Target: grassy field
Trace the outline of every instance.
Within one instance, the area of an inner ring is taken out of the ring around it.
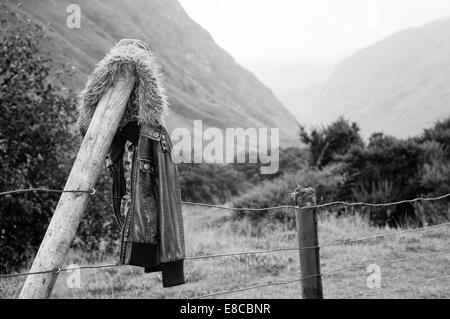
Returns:
[[[188,284],[179,287],[163,289],[160,274],[144,274],[142,268],[124,267],[105,269],[81,270],[81,289],[70,289],[67,284],[70,273],[62,273],[59,277],[53,294],[54,298],[189,298],[219,291],[236,289],[263,283],[288,281],[298,277],[298,253],[294,251],[257,255],[186,261],[185,268]],[[344,298],[356,292],[363,292],[370,295],[388,291],[397,287],[402,288],[382,295],[370,296],[352,296],[358,298],[450,298],[449,279],[420,284],[415,283],[438,277],[450,275],[450,254],[444,254],[391,264],[381,265],[381,289],[367,289],[367,268],[346,271],[323,277],[324,298]],[[185,207],[185,229],[188,256],[280,248],[296,247],[296,233],[285,229],[280,225],[264,229],[259,236],[252,236],[255,232],[248,222],[243,221],[237,222],[230,219],[230,213],[213,209]],[[364,242],[321,248],[321,261],[322,273],[349,266],[367,265],[389,260],[442,251],[450,248],[450,235],[448,226],[423,232],[408,233],[382,239],[372,239]],[[325,243],[395,230],[374,228],[361,218],[342,217],[338,218],[325,214],[321,214],[319,224],[320,243]],[[301,298],[299,281],[291,284],[267,287],[221,296],[221,298]],[[84,255],[79,252],[72,251],[67,259],[67,264],[75,263],[80,265],[116,263],[116,257]],[[18,294],[23,279],[14,278],[0,280],[0,298],[12,298]]]

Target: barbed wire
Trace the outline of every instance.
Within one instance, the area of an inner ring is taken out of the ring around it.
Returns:
[[[253,208],[231,207],[220,205],[190,202],[181,202],[184,205],[213,208],[234,211],[263,211],[283,209],[291,209],[302,210],[319,208],[326,208],[332,206],[345,206],[350,207],[361,206],[372,207],[376,208],[393,206],[406,203],[411,203],[423,201],[438,201],[443,199],[450,198],[450,193],[437,197],[420,197],[413,199],[387,203],[374,204],[374,203],[359,202],[351,203],[342,201],[338,201],[304,207],[289,205],[285,205],[262,208]],[[96,194],[95,188],[88,190],[60,190],[40,188],[34,188],[30,189],[21,189],[3,192],[0,193],[0,196],[8,195],[27,192],[36,192],[77,193],[88,193],[92,195]]]
[[[115,264],[95,265],[89,266],[84,266],[67,268],[61,269],[61,272],[64,272],[76,270],[80,269],[81,270],[97,269],[110,268],[115,268],[127,266],[131,266],[130,265],[118,264],[117,263]]]
[[[293,248],[278,248],[263,250],[240,252],[235,252],[218,254],[210,255],[203,255],[187,257],[185,260],[190,260],[209,259],[225,257],[242,256],[249,255],[264,254],[276,252],[299,251],[324,248],[345,244],[349,244],[363,241],[377,238],[381,238],[390,236],[394,236],[407,233],[427,231],[429,230],[446,227],[450,226],[450,222],[442,224],[413,229],[404,230],[379,234],[352,239],[349,239],[327,243],[316,246]]]
[[[273,286],[286,285],[292,284],[292,283],[304,281],[304,280],[319,277],[327,277],[343,272],[350,270],[357,269],[365,269],[372,264],[366,264],[364,265],[350,266],[318,274],[307,276],[292,280],[283,282],[277,282],[273,283],[271,282],[254,286],[247,287],[231,290],[217,292],[194,297],[194,299],[202,299],[236,293],[255,289]],[[450,249],[448,250],[441,251],[428,254],[418,255],[404,258],[385,261],[381,262],[377,262],[378,265],[382,265],[398,263],[411,260],[427,257],[446,254],[450,253]]]
[[[287,281],[277,282],[271,282],[232,290],[222,291],[194,297],[194,299],[202,299],[214,297],[222,295],[230,294],[252,290],[267,287],[273,286],[288,285],[296,282],[300,282],[310,278],[321,277],[327,277],[350,270],[365,269],[371,264],[365,264],[363,265],[349,266],[318,274],[303,277]],[[6,278],[51,273],[58,274],[62,272],[84,269],[95,269],[119,267],[126,266],[121,264],[105,264],[107,265],[86,266],[67,268],[61,268],[59,267],[50,271],[45,271],[29,273],[5,275],[0,275],[0,278]],[[450,249],[426,254],[418,255],[397,259],[377,262],[378,265],[384,265],[398,263],[416,259],[446,254],[450,253]],[[382,293],[386,293],[404,288],[405,287],[398,287]],[[353,296],[359,295],[362,293],[352,294],[355,295]]]
[[[36,275],[42,274],[55,273],[55,274],[59,273],[57,268],[52,270],[50,270],[35,272],[18,273],[14,274],[0,274],[0,278],[13,278],[25,276]]]
[[[445,275],[447,276],[442,276],[424,280],[420,281],[412,281],[404,285],[386,290],[384,290],[381,292],[376,293],[372,294],[368,294],[367,292],[364,292],[354,293],[337,299],[349,299],[353,298],[357,296],[368,297],[374,297],[384,295],[400,290],[408,288],[414,285],[422,285],[430,283],[435,281],[442,280],[446,280],[450,279],[450,275]]]
[[[260,250],[256,251],[238,252],[227,253],[210,255],[205,255],[193,256],[185,258],[185,260],[191,261],[192,260],[209,259],[213,259],[217,258],[226,257],[241,256],[250,255],[265,254],[277,252],[292,251],[298,251],[302,249],[296,248],[273,248],[275,249]],[[303,249],[311,249],[314,247],[307,247]]]
[[[337,201],[323,204],[306,207],[298,207],[302,210],[312,208],[326,208],[332,206],[336,206],[338,205],[350,207],[361,206],[377,208],[393,206],[408,203],[413,203],[423,201],[437,201],[445,199],[450,198],[450,193],[441,196],[435,197],[430,197],[428,198],[424,197],[420,197],[413,199],[387,203],[383,203],[377,204],[361,202],[351,203],[341,201]]]
[[[377,207],[385,207],[408,203],[412,203],[422,201],[436,201],[449,198],[450,194],[446,194],[438,197],[427,198],[421,197],[409,200],[405,200],[388,203],[376,204],[360,202],[356,203],[351,203],[339,201],[305,207],[286,205],[263,208],[236,208],[218,205],[188,202],[182,202],[186,205],[213,208],[234,211],[263,211],[283,209],[295,209],[299,211],[309,209],[317,209],[340,205],[350,207],[358,206]],[[344,244],[348,244],[376,238],[384,237],[413,232],[425,231],[442,227],[449,226],[449,223],[437,225],[373,235],[352,239],[337,241],[311,247],[289,248],[281,248],[256,251],[227,253],[222,254],[194,256],[188,257],[184,260],[195,260],[212,258],[249,255],[288,251],[297,251],[309,249],[317,249]],[[369,265],[360,265],[356,266],[350,266],[327,272],[283,282],[273,282],[226,291],[218,292],[196,297],[194,299],[202,299],[222,295],[246,291],[271,286],[287,285],[296,282],[302,281],[314,277],[321,277],[330,276],[345,271],[365,268]],[[63,268],[59,267],[53,270],[13,274],[0,275],[0,278],[10,278],[51,273],[57,274],[78,269],[96,269],[126,266],[119,264],[110,264],[108,265],[100,265],[86,266],[71,268]],[[97,194],[95,188],[88,190],[60,190],[40,188],[35,188],[31,189],[21,189],[10,191],[0,193],[0,196],[29,192],[79,193],[87,193],[91,195]],[[450,253],[450,250],[446,250],[427,254],[413,256],[395,260],[390,260],[376,263],[380,265],[396,263],[414,259]],[[401,287],[394,289],[403,289]]]
[[[253,208],[231,207],[220,205],[209,204],[189,202],[183,202],[184,205],[204,207],[213,208],[232,211],[254,211],[258,212],[265,211],[283,209],[294,209],[298,210],[317,209],[325,208],[333,206],[345,206],[350,207],[361,206],[377,208],[393,206],[408,203],[413,203],[423,201],[438,201],[443,199],[450,198],[450,193],[437,197],[432,197],[428,198],[424,197],[420,197],[413,199],[387,203],[383,203],[377,204],[372,203],[358,202],[352,203],[341,201],[337,201],[323,204],[313,205],[305,207],[302,207],[290,205],[286,205],[270,207],[262,208]]]
[[[365,269],[372,264],[376,263],[378,265],[385,265],[392,264],[418,259],[440,255],[444,255],[450,253],[450,249],[446,249],[448,250],[444,250],[426,254],[416,255],[408,257],[403,258],[384,261],[378,262],[374,262],[370,264],[358,265],[353,266],[349,266],[334,270],[329,271],[321,274],[322,277],[332,275],[350,270]]]
[[[12,278],[24,276],[35,275],[45,274],[52,273],[56,275],[62,272],[65,272],[77,270],[94,269],[111,268],[124,266],[128,266],[127,265],[117,264],[107,264],[105,265],[94,265],[75,267],[64,268],[58,267],[51,270],[42,271],[34,272],[19,273],[13,274],[4,274],[0,275],[0,279],[3,278]]]
[[[95,195],[96,194],[96,190],[97,189],[93,188],[89,190],[58,190],[54,189],[36,188],[32,188],[30,189],[21,189],[3,192],[0,193],[0,196],[12,195],[15,194],[33,192],[38,192],[59,193],[87,193],[91,195]]]
[[[242,292],[257,289],[268,287],[277,286],[282,286],[287,285],[298,282],[304,281],[304,280],[317,277],[317,275],[311,275],[313,276],[308,276],[300,278],[287,281],[274,282],[270,282],[253,286],[245,287],[232,290],[216,292],[199,296],[193,297],[193,299],[204,299],[229,294]]]
[[[363,241],[378,238],[398,235],[406,233],[426,231],[439,228],[450,226],[450,222],[442,224],[413,229],[404,230],[379,234],[363,237],[353,239],[349,239],[327,243],[321,245],[308,247],[292,248],[287,247],[253,251],[224,253],[220,254],[191,256],[185,258],[186,261],[192,261],[204,259],[211,259],[227,257],[240,256],[264,254],[278,252],[299,251],[313,249],[317,249]],[[39,272],[34,272],[0,275],[0,278],[8,278],[49,273],[58,273],[71,270],[70,268],[57,268],[57,269]],[[109,264],[111,265],[85,266],[73,269],[94,269],[114,267],[125,266],[120,264]]]
[[[199,203],[189,202],[182,202],[183,205],[194,206],[211,208],[215,208],[223,210],[236,211],[258,211],[258,212],[271,210],[286,209],[294,209],[298,208],[298,207],[291,205],[286,205],[278,206],[263,208],[235,208],[226,206],[210,204]]]
[[[307,247],[303,249],[323,248],[338,245],[345,244],[350,244],[367,240],[386,237],[394,236],[403,234],[408,233],[419,232],[423,232],[431,230],[450,226],[450,222],[448,223],[444,223],[436,225],[418,228],[402,230],[391,232],[382,233],[353,239],[349,239],[338,241],[323,244],[313,248]]]

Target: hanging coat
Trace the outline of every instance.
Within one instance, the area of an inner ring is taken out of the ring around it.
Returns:
[[[172,142],[163,122],[168,107],[157,66],[147,45],[140,40],[121,40],[102,61],[98,64],[81,95],[80,112],[78,124],[82,133],[86,132],[98,102],[110,87],[123,75],[130,74],[136,77],[136,83],[108,155],[108,167],[113,178],[113,208],[122,231],[120,260],[122,264],[144,267],[146,272],[162,271],[164,288],[185,283],[183,265],[185,251],[181,201],[177,167],[172,158]],[[124,163],[125,146],[127,142],[131,143],[132,160],[129,181],[130,186],[127,192]],[[123,223],[121,209],[126,194],[128,196],[124,211],[125,219]]]

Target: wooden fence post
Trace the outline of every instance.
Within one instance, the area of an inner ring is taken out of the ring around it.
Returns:
[[[102,98],[97,107],[89,128],[85,136],[66,184],[65,190],[89,190],[93,188],[102,170],[103,165],[114,136],[116,132],[135,83],[133,75],[128,75],[116,83]],[[32,266],[30,272],[39,272],[61,268],[66,255],[75,236],[90,195],[86,193],[63,193],[61,197]],[[49,298],[59,272],[54,272],[28,276],[21,291],[19,298],[23,299],[28,298]]]
[[[297,210],[296,213],[296,221],[298,236],[298,242],[299,248],[306,247],[318,247],[316,248],[299,250],[300,269],[301,277],[306,278],[302,282],[302,295],[303,299],[323,299],[322,282],[321,280],[320,261],[318,234],[317,213],[317,208],[309,208],[311,209]],[[311,188],[305,188],[298,186],[292,194],[293,196],[295,205],[299,207],[306,207],[316,205],[315,191]]]

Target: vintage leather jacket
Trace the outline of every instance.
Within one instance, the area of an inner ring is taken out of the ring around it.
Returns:
[[[124,264],[145,267],[146,272],[162,271],[164,288],[185,283],[183,265],[185,250],[180,189],[177,168],[172,158],[172,143],[169,135],[163,124],[163,118],[167,110],[167,101],[160,83],[158,70],[153,57],[146,44],[138,40],[121,40],[102,61],[98,64],[81,95],[80,112],[78,123],[82,132],[86,131],[99,100],[117,79],[126,72],[137,77],[136,82],[124,115],[109,151],[108,167],[113,179],[113,208],[122,230],[120,261]],[[128,192],[127,189],[124,162],[125,147],[128,140],[131,144],[132,159]],[[121,206],[126,201],[124,212],[125,217],[123,222]]]
[[[140,127],[136,121],[131,121],[118,134],[114,140],[109,153],[109,168],[114,181],[113,186],[113,199],[116,216],[120,220],[120,210],[122,198],[126,195],[126,182],[124,176],[123,157],[126,140],[131,142],[132,154],[130,190],[125,210],[125,221],[122,228],[121,251],[120,259],[123,264],[135,265],[145,267],[147,272],[163,271],[163,286],[168,287],[184,283],[183,262],[185,255],[184,238],[180,192],[177,168],[172,159],[171,153],[172,145],[169,134],[163,126],[155,127]]]

